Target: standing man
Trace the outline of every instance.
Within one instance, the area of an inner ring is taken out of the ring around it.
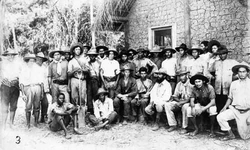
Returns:
[[[91,112],[89,113],[94,114],[94,110],[93,103],[96,99],[98,97],[96,97],[98,90],[101,85],[100,74],[100,64],[99,60],[96,59],[98,54],[95,48],[91,48],[88,52],[87,55],[88,55],[90,59],[87,64],[87,67],[89,72],[89,76],[87,78],[87,100],[88,112]]]
[[[234,77],[233,75],[232,68],[234,66],[239,63],[235,60],[231,59],[227,59],[228,54],[230,51],[223,45],[222,45],[216,54],[219,55],[220,59],[220,60],[215,61],[209,70],[214,76],[213,78],[215,78],[215,89],[216,97],[215,101],[217,109],[218,112],[222,111],[221,110],[225,105],[228,98],[229,90],[229,89]]]
[[[108,49],[108,47],[104,46],[97,46],[96,49],[98,54],[97,59],[97,61],[98,59],[100,63],[101,62],[106,59],[107,59],[107,57],[105,53]]]
[[[130,119],[131,107],[130,107],[132,99],[136,96],[137,92],[137,86],[135,78],[134,79],[131,75],[132,69],[129,67],[131,66],[124,66],[122,71],[124,71],[124,76],[119,80],[116,91],[115,90],[116,97],[114,100],[114,107],[119,117],[120,122],[121,121],[123,115],[124,122],[122,123],[126,124]],[[123,106],[123,109],[121,109],[122,107]],[[123,110],[123,112],[120,111]],[[122,104],[123,102],[123,105]]]
[[[187,50],[188,52],[188,49],[186,45],[187,44],[182,43],[180,46],[175,48],[178,53],[179,51],[179,54],[177,56],[177,68],[178,72],[181,68],[190,68],[190,61],[192,58],[189,54],[188,56]]]
[[[133,71],[133,72],[131,72],[133,77],[135,77],[135,73],[134,72],[135,72],[135,68],[136,68],[134,63],[128,59],[129,53],[125,50],[124,50],[120,52],[120,59],[121,57],[119,64],[120,62],[120,67],[121,69],[125,66],[129,65],[130,67]]]
[[[169,75],[169,82],[171,86],[172,90],[172,95],[174,92],[177,80],[176,74],[177,68],[177,59],[173,57],[173,54],[177,52],[176,51],[170,47],[166,47],[164,50],[166,55],[166,59],[162,62],[162,68],[167,72],[165,73]]]
[[[26,104],[26,110],[25,108],[26,113],[27,127],[30,128],[30,120],[32,108],[33,108],[34,120],[34,126],[37,127],[38,123],[39,116],[40,110],[40,102],[42,98],[43,100],[44,94],[44,83],[43,85],[44,79],[44,71],[41,67],[36,64],[36,58],[35,54],[29,54],[25,55],[24,60],[26,63],[22,68],[21,72],[20,73],[20,87],[22,95],[22,97]]]
[[[163,56],[160,55],[162,51],[160,48],[161,47],[157,45],[156,44],[150,52],[152,55],[151,59],[150,60],[156,64],[158,68],[161,68],[162,62],[164,61]]]
[[[147,123],[148,119],[147,116],[145,112],[145,109],[149,102],[150,98],[150,92],[152,88],[153,85],[152,80],[148,79],[147,74],[148,76],[148,73],[147,68],[143,67],[139,68],[140,78],[136,80],[138,90],[138,94],[136,96],[131,102],[132,112],[132,114],[134,118],[138,118],[139,117],[139,119],[143,124],[145,120]],[[139,111],[138,113],[138,109],[139,107]],[[140,114],[142,116],[139,116]]]
[[[16,52],[12,49],[8,49],[1,55],[5,57],[1,60],[1,76],[2,78],[0,83],[1,83],[1,109],[2,116],[1,121],[2,119],[4,130],[6,126],[7,117],[9,112],[10,120],[10,126],[12,127],[14,123],[15,111],[16,113],[18,99],[19,95],[19,73],[21,68],[19,64],[21,62],[18,62],[16,56],[18,53]]]
[[[89,119],[91,123],[95,126],[95,130],[98,130],[102,128],[108,129],[110,128],[110,124],[115,123],[117,119],[117,114],[114,110],[113,104],[113,100],[107,97],[108,93],[107,91],[102,88],[99,88],[97,94],[98,98],[94,103],[94,116],[93,114],[89,115]]]
[[[152,130],[155,131],[159,129],[160,127],[159,125],[161,113],[164,111],[164,107],[165,103],[169,101],[171,97],[172,93],[172,91],[170,83],[165,79],[167,75],[165,70],[162,68],[155,72],[156,79],[157,77],[156,82],[153,87],[150,93],[150,101],[149,105],[145,108],[145,112],[149,115],[153,115],[154,114],[154,110],[156,110],[156,119],[155,124]]]
[[[249,93],[250,85],[250,79],[248,78],[249,70],[249,66],[245,63],[244,62],[234,66],[232,69],[233,72],[238,75],[239,78],[240,79],[232,82],[230,87],[228,99],[225,105],[222,109],[217,117],[217,119],[222,131],[227,131],[228,135],[223,138],[223,140],[227,140],[234,139],[235,137],[229,125],[228,121],[231,120],[235,119],[237,124],[238,133],[242,139],[249,139],[250,137],[250,99],[249,101],[250,95],[250,91]]]
[[[50,85],[52,96],[52,103],[56,102],[57,97],[59,93],[64,93],[66,102],[70,102],[68,91],[68,79],[67,75],[68,67],[68,63],[66,60],[62,60],[61,57],[64,54],[63,51],[59,50],[53,50],[55,51],[51,51],[49,55],[54,60],[49,64],[48,75],[49,85]]]
[[[45,64],[43,63],[47,61],[47,57],[46,59],[44,55],[42,52],[40,52],[36,54],[36,62],[38,65],[43,71],[43,77],[44,91],[44,95],[42,100],[41,98],[41,118],[40,122],[43,123],[45,122],[45,118],[47,118],[48,103],[48,99],[47,98],[46,93],[49,93],[48,76],[48,66]]]
[[[165,103],[165,109],[168,122],[168,123],[170,127],[167,132],[171,132],[177,129],[177,122],[175,117],[174,112],[179,111],[183,112],[182,113],[182,129],[181,133],[183,134],[188,132],[187,131],[186,129],[188,125],[187,109],[189,105],[189,103],[191,92],[193,86],[190,83],[188,76],[189,71],[187,71],[187,68],[182,68],[178,73],[180,80],[177,85],[174,93],[172,96],[170,101]]]
[[[112,99],[114,99],[115,95],[115,89],[116,89],[119,78],[120,70],[120,66],[117,60],[114,59],[115,55],[117,56],[118,54],[115,48],[108,48],[110,49],[106,52],[108,56],[108,59],[103,60],[103,62],[101,64],[100,70],[100,74],[102,81],[104,89],[106,89],[109,93],[109,97]]]
[[[199,131],[198,126],[196,122],[196,118],[197,116],[201,116],[201,121],[200,126],[202,131],[203,127],[203,118],[202,113],[206,112],[209,113],[211,126],[210,137],[214,137],[214,124],[215,118],[217,114],[217,109],[215,105],[215,94],[214,89],[209,83],[208,85],[209,79],[201,74],[197,74],[193,76],[192,76],[190,80],[190,83],[194,85],[190,97],[190,105],[187,110],[187,116],[189,117],[195,128],[195,132],[194,130],[191,134],[193,136],[197,135]]]
[[[137,51],[131,48],[128,50],[129,55],[128,59],[131,61],[133,61],[137,53]]]

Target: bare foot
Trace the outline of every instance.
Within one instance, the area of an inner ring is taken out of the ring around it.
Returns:
[[[196,136],[198,134],[198,130],[193,131],[190,135],[192,136]]]
[[[71,136],[67,135],[65,135],[66,140],[67,139],[71,139]]]

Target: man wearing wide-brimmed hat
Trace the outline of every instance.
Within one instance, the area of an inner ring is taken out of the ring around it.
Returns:
[[[249,70],[249,66],[247,63],[243,62],[236,65],[232,68],[233,73],[238,75],[239,78],[240,79],[232,82],[230,87],[228,99],[225,105],[220,112],[217,117],[217,119],[222,131],[227,131],[228,135],[223,138],[223,140],[227,140],[234,139],[235,137],[229,125],[228,121],[231,120],[235,119],[237,124],[238,133],[242,139],[249,139],[250,137],[250,99],[249,101],[250,95],[250,91],[249,93],[250,85],[250,79],[248,78]]]
[[[121,51],[119,55],[120,55],[120,61],[119,62],[121,70],[124,66],[125,66],[129,65],[133,71],[132,74],[133,77],[135,77],[135,64],[133,62],[128,59],[129,54],[128,51],[124,50],[122,51]]]
[[[104,59],[108,58],[107,57],[105,53],[108,49],[108,47],[100,45],[101,46],[97,46],[96,49],[96,50],[98,54],[97,58],[101,63]]]
[[[188,53],[187,54],[188,49],[186,45],[187,44],[182,43],[180,46],[175,48],[178,53],[177,58],[177,70],[180,70],[182,68],[189,68],[190,62],[192,58]]]
[[[168,123],[170,127],[168,130],[169,132],[173,131],[177,129],[177,122],[175,117],[174,112],[178,112],[181,111],[182,113],[182,129],[181,133],[183,134],[188,132],[187,131],[186,129],[188,125],[187,109],[189,105],[189,101],[191,92],[193,86],[190,83],[188,76],[189,71],[188,71],[186,67],[182,68],[177,72],[177,74],[180,78],[180,82],[178,82],[173,95],[172,96],[170,101],[165,104],[165,109],[168,122]]]
[[[65,101],[67,102],[71,101],[69,100],[68,87],[68,74],[67,76],[68,68],[68,61],[64,60],[61,59],[61,58],[64,53],[63,51],[59,50],[54,50],[49,53],[49,54],[52,59],[53,57],[53,61],[49,64],[48,76],[49,80],[49,85],[51,89],[52,98],[52,102],[53,104],[56,100],[59,93],[64,93],[65,97]]]
[[[135,49],[131,48],[129,49],[128,50],[129,55],[128,59],[131,61],[133,61],[134,57],[137,53],[137,51]]]
[[[36,58],[35,54],[31,54],[29,53],[24,56],[24,60],[26,63],[22,68],[19,79],[20,83],[20,87],[22,95],[22,97],[26,104],[26,108],[25,109],[26,113],[27,127],[30,128],[30,122],[31,112],[33,108],[34,120],[34,126],[37,128],[40,111],[40,102],[42,98],[43,100],[44,94],[44,71],[36,62]]]
[[[82,45],[82,49],[83,51],[81,56],[82,58],[80,59],[83,59],[87,61],[88,61],[89,57],[88,59],[87,52],[91,49],[91,45],[90,47],[87,43],[84,43],[83,45],[79,43],[76,43],[76,45],[80,45],[78,44]],[[72,47],[73,47],[73,46],[72,45]]]
[[[46,93],[49,93],[50,89],[49,91],[48,75],[48,67],[44,62],[48,61],[47,60],[47,59],[42,52],[38,52],[36,55],[36,62],[38,65],[43,71],[43,78],[44,82],[43,80],[44,88],[44,95],[42,100],[41,98],[41,118],[40,122],[45,122],[45,118],[47,117],[48,103],[47,96],[46,98]]]
[[[63,58],[64,59],[68,61],[69,62],[72,58],[72,54],[69,47],[67,46],[62,46],[61,49],[64,53]]]
[[[200,130],[204,129],[203,128],[203,116],[202,114],[206,112],[207,113],[209,114],[211,127],[210,133],[209,137],[214,137],[214,124],[215,118],[217,114],[217,109],[215,103],[215,94],[214,89],[209,83],[208,85],[209,80],[208,78],[201,74],[196,74],[190,78],[190,83],[194,85],[194,87],[192,89],[190,97],[190,105],[187,109],[187,116],[189,117],[195,128],[195,129],[190,135],[194,136],[198,134],[199,133],[199,129],[197,124],[196,121],[196,117],[199,116],[201,117],[201,121],[199,126],[201,127]]]
[[[239,63],[235,60],[231,59],[227,59],[228,53],[232,51],[230,51],[223,45],[221,45],[216,53],[217,56],[218,54],[220,59],[215,61],[211,67],[210,66],[209,71],[215,76],[212,78],[216,79],[212,81],[215,81],[214,85],[216,96],[215,102],[217,107],[217,111],[220,112],[220,111],[224,106],[225,105],[228,98],[229,90],[231,84],[234,78],[232,70],[232,67]]]
[[[21,68],[20,64],[21,63],[17,61],[16,55],[18,55],[18,53],[13,49],[8,49],[1,55],[4,56],[2,61],[1,62],[1,77],[0,81],[1,89],[1,113],[2,118],[1,119],[4,127],[5,129],[7,118],[9,112],[10,120],[10,126],[12,126],[14,122],[15,113],[17,108],[17,104],[19,95],[19,73]]]
[[[100,75],[102,80],[103,86],[109,93],[109,97],[112,99],[114,99],[115,95],[114,91],[115,91],[119,78],[120,70],[120,66],[118,61],[113,58],[118,55],[118,54],[117,50],[113,47],[110,47],[108,51],[106,51],[108,58],[102,61],[100,68]]]
[[[117,85],[117,87],[115,91],[116,97],[114,100],[114,107],[119,117],[119,119],[121,122],[123,118],[124,119],[123,122],[125,124],[131,119],[130,116],[131,110],[130,112],[131,106],[131,102],[137,94],[137,90],[138,91],[136,82],[135,78],[131,76],[131,72],[133,71],[129,65],[125,66],[124,66],[121,71],[123,72],[124,76],[121,77]],[[123,109],[121,109],[122,107],[123,106]],[[134,119],[133,117],[132,120]],[[123,105],[122,104],[123,102]],[[122,110],[124,111],[121,111]]]
[[[89,58],[89,60],[87,64],[88,71],[89,75],[87,78],[87,103],[88,113],[89,111],[92,115],[94,113],[93,106],[93,101],[97,100],[96,99],[96,96],[98,89],[101,85],[100,72],[100,63],[98,59],[97,58],[98,54],[96,49],[92,47],[88,52],[87,54]]]
[[[176,53],[176,50],[172,49],[174,48],[169,47],[165,47],[164,50],[166,57],[166,58],[162,63],[162,67],[166,72],[169,76],[169,83],[171,84],[172,90],[172,95],[174,92],[177,80],[176,73],[176,72],[178,68],[177,63],[177,59],[174,57],[173,56],[174,53]]]
[[[140,77],[140,78],[136,80],[138,90],[138,94],[136,96],[131,102],[132,111],[132,115],[138,120],[143,123],[148,123],[149,119],[146,114],[145,111],[145,109],[149,102],[150,98],[150,92],[152,88],[153,84],[152,80],[148,79],[148,71],[146,67],[142,67],[139,69]]]
[[[151,76],[153,72],[157,70],[158,68],[156,64],[149,59],[144,57],[146,56],[143,55],[143,51],[145,51],[145,49],[143,48],[139,48],[137,51],[138,55],[137,53],[137,59],[136,57],[133,61],[136,67],[135,74],[135,75],[139,77],[139,70],[141,67],[145,67],[147,68],[149,72],[149,76]]]
[[[149,59],[156,64],[158,68],[161,68],[162,63],[164,60],[164,58],[162,54],[162,49],[161,51],[160,46],[157,45],[156,44],[150,52],[152,55],[153,56]]]
[[[99,88],[97,94],[98,99],[94,102],[94,114],[90,114],[89,117],[90,122],[95,126],[95,130],[98,130],[102,128],[108,129],[110,128],[110,124],[115,123],[117,119],[117,114],[114,110],[113,104],[113,100],[107,97],[108,93],[105,89],[101,88]]]
[[[170,83],[165,79],[167,75],[166,72],[163,68],[162,68],[157,71],[155,71],[156,81],[150,93],[150,101],[149,105],[145,108],[145,111],[147,114],[152,116],[154,113],[155,110],[156,112],[156,118],[154,126],[152,130],[155,131],[159,129],[160,128],[159,123],[161,114],[164,110],[164,107],[165,103],[169,101],[172,94],[172,91]]]

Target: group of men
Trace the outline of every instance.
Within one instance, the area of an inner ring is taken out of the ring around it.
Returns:
[[[104,128],[109,129],[112,123],[120,123],[125,126],[128,122],[140,122],[145,124],[154,123],[152,130],[157,131],[160,127],[160,120],[165,117],[169,127],[167,131],[171,132],[177,129],[178,123],[177,118],[181,113],[181,134],[197,135],[203,129],[205,121],[210,120],[211,131],[209,136],[214,137],[214,125],[217,121],[222,130],[228,133],[222,140],[234,139],[235,137],[228,123],[229,120],[235,119],[238,127],[239,134],[241,138],[246,139],[250,137],[250,105],[248,88],[250,90],[249,68],[248,64],[240,63],[232,59],[227,58],[229,51],[226,47],[215,40],[201,42],[199,46],[196,45],[189,49],[183,44],[176,48],[155,46],[150,51],[146,48],[123,50],[119,52],[114,48],[103,46],[92,47],[79,43],[73,44],[70,48],[63,50],[57,50],[49,51],[42,46],[38,46],[33,53],[26,54],[23,58],[23,62],[18,61],[16,57],[17,53],[13,50],[9,49],[3,54],[2,67],[1,94],[2,110],[4,125],[6,124],[7,117],[9,111],[10,119],[10,125],[13,125],[17,102],[19,96],[26,102],[26,119],[28,128],[30,128],[30,123],[31,113],[34,117],[34,126],[37,126],[40,118],[40,122],[47,122],[52,131],[64,130],[66,139],[70,138],[67,133],[67,127],[72,119],[75,134],[83,134],[78,130],[81,117],[85,120],[97,130]],[[193,125],[195,130],[188,133],[188,123],[189,119]],[[84,113],[87,112],[87,115],[80,116],[81,108]],[[52,101],[47,100],[51,93]],[[209,114],[209,119],[203,114]]]

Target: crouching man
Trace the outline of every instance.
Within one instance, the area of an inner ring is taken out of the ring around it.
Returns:
[[[150,93],[150,101],[149,105],[145,108],[145,112],[149,115],[153,115],[154,114],[154,110],[156,110],[156,117],[155,124],[152,130],[155,131],[159,129],[160,127],[159,125],[161,113],[164,111],[164,107],[165,103],[169,101],[172,94],[172,91],[170,83],[165,79],[167,75],[165,70],[162,68],[155,72],[156,79],[157,77],[156,82],[153,87]]]
[[[95,129],[96,131],[101,129],[102,128],[108,129],[110,128],[110,124],[115,123],[117,120],[117,114],[114,110],[113,104],[113,100],[109,98],[108,97],[108,91],[104,90],[103,88],[99,88],[97,94],[98,98],[94,103],[94,115],[89,115],[89,120],[95,127]]]
[[[72,118],[73,120],[73,125],[74,129],[73,129],[75,134],[81,135],[82,133],[77,130],[77,121],[76,116],[78,108],[72,104],[68,102],[65,102],[65,96],[63,93],[59,93],[58,97],[56,102],[51,105],[49,112],[49,121],[48,121],[50,129],[55,132],[57,131],[64,130],[65,135],[64,135],[66,139],[70,139],[71,137],[66,133],[68,132],[66,128],[69,124]]]
[[[190,105],[187,109],[187,116],[189,117],[195,128],[195,132],[194,130],[191,134],[193,136],[197,135],[199,131],[196,121],[196,116],[200,116],[201,118],[201,125],[200,123],[201,131],[203,128],[203,118],[202,114],[205,112],[209,113],[211,126],[211,132],[209,136],[212,137],[214,137],[214,123],[217,112],[217,109],[215,105],[215,92],[213,87],[209,84],[208,85],[209,79],[201,74],[196,74],[190,78],[190,83],[194,85],[190,97]]]
[[[182,113],[182,129],[181,134],[183,134],[187,133],[187,131],[186,129],[188,125],[187,109],[189,105],[189,101],[191,92],[193,86],[190,83],[188,76],[189,71],[187,71],[187,69],[183,67],[178,73],[177,75],[179,76],[180,80],[177,85],[175,91],[173,96],[172,94],[171,100],[165,104],[165,109],[168,122],[168,123],[170,127],[168,130],[168,132],[174,131],[177,127],[177,122],[174,113],[175,112],[181,111]]]

